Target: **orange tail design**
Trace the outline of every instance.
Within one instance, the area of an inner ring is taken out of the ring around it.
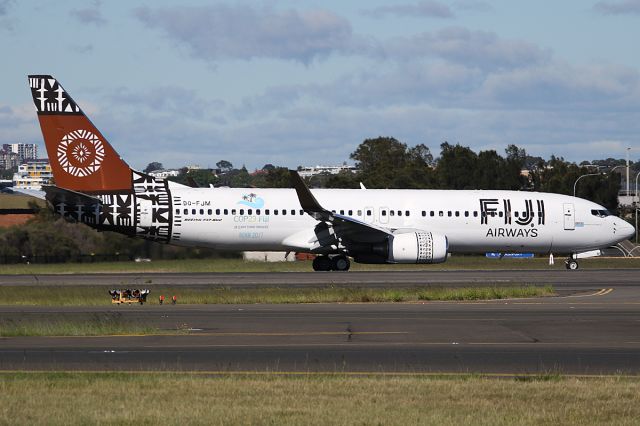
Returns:
[[[120,157],[100,132],[85,115],[69,95],[53,77],[48,75],[29,75],[29,83],[52,169],[56,186],[89,194],[111,193],[132,190],[133,186],[131,169]]]

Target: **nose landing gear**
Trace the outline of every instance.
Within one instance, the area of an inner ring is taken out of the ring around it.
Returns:
[[[565,261],[565,265],[566,269],[571,270],[577,270],[579,267],[579,265],[577,261],[574,256],[575,255],[570,255]]]

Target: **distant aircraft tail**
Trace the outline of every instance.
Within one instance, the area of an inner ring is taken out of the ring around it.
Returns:
[[[130,192],[133,187],[133,176],[131,170],[100,132],[85,115],[56,79],[48,75],[29,75],[29,83],[44,139],[56,186],[70,190],[93,194],[122,192]]]

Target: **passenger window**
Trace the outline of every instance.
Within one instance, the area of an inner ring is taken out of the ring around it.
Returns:
[[[192,209],[192,214],[195,215],[196,213],[196,209]]]
[[[357,210],[357,214],[358,216],[362,216],[362,210]]]
[[[353,211],[352,210],[348,210],[348,215],[351,216],[353,215]]]
[[[295,215],[295,210],[293,209],[291,209],[291,215]]]
[[[423,217],[426,217],[426,211],[422,211],[421,213]]]
[[[215,213],[216,211],[216,215],[220,215],[220,209],[216,209]]]
[[[405,216],[410,216],[410,211],[406,210],[408,211],[405,211]]]
[[[390,216],[394,216],[395,214],[396,213],[392,210],[390,210]]]
[[[455,217],[459,217],[460,216],[459,211],[455,211]]]
[[[180,213],[180,209],[176,209],[175,213],[178,214]]]
[[[439,216],[442,217],[444,216],[443,212],[444,213],[443,211],[439,211]]]
[[[473,211],[473,216],[476,217],[478,216],[478,212],[477,211]]]
[[[333,214],[334,213],[335,215],[336,211],[337,210],[331,210]]]
[[[282,215],[286,215],[287,213],[286,209],[282,209]]]
[[[397,213],[398,216],[402,216],[402,211],[398,210]]]
[[[188,209],[184,209],[183,211],[184,215],[188,215]]]
[[[247,213],[248,215],[252,215],[253,214],[253,210],[252,209],[248,209]]]
[[[302,209],[300,209],[299,212],[300,215],[304,215],[304,210]]]
[[[265,210],[265,215],[270,215],[270,210],[268,209]]]
[[[452,216],[452,212],[450,211],[447,212],[448,217],[451,217]]]
[[[278,215],[278,210],[276,209],[274,209],[274,213],[273,211],[274,215]]]
[[[518,218],[519,217],[519,213],[520,212],[516,211],[514,213],[515,218]]]
[[[224,209],[223,213],[225,214],[223,215],[228,215],[228,209]]]
[[[498,216],[501,217],[503,217],[503,213],[501,210],[499,213],[498,211]]]
[[[435,212],[434,211],[430,211],[430,216],[433,217],[435,216]]]
[[[386,216],[387,215],[387,211],[386,210],[382,210],[381,213],[382,216]]]
[[[344,210],[341,209],[340,211],[340,215],[344,215]]]
[[[464,214],[465,217],[469,217],[469,211],[465,211]]]
[[[239,212],[240,215],[244,215],[244,209],[240,209]]]
[[[208,210],[207,214],[210,215],[212,215],[213,212],[212,209],[208,209]]]
[[[260,215],[261,214],[261,210],[260,209],[256,209],[256,215]]]
[[[236,209],[232,209],[231,212],[232,215],[236,215]]]
[[[372,215],[372,211],[371,210],[367,210],[366,213],[367,216],[371,216]]]

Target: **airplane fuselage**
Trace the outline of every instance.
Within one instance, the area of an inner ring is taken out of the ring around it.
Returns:
[[[316,189],[312,193],[327,210],[370,224],[392,229],[421,229],[446,236],[451,253],[465,253],[491,251],[548,253],[585,251],[605,247],[625,238],[626,235],[616,234],[616,224],[622,227],[622,220],[616,217],[603,215],[601,206],[586,200],[557,194],[509,191],[391,190]],[[178,188],[171,190],[171,243],[225,249],[258,250],[305,250],[305,241],[292,239],[292,235],[314,227],[318,221],[303,212],[294,189]],[[142,220],[151,213],[142,214]]]

